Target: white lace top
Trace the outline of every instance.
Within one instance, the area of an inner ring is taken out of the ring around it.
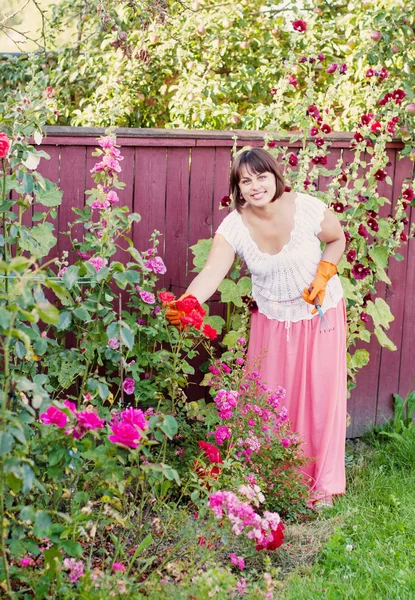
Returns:
[[[285,328],[289,329],[291,322],[313,318],[312,312],[313,306],[303,300],[302,296],[304,288],[309,286],[316,274],[318,264],[322,256],[320,241],[317,236],[320,231],[326,205],[315,197],[302,193],[297,193],[295,201],[296,206],[293,229],[289,240],[279,253],[273,255],[260,251],[246,227],[240,214],[235,210],[225,217],[216,232],[222,235],[246,264],[252,276],[252,294],[260,312],[269,318],[287,322]],[[337,274],[328,281],[325,298],[322,307],[323,312],[337,305],[343,294],[341,283]]]

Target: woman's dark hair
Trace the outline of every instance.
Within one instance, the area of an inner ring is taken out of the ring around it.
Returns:
[[[239,183],[241,179],[241,172],[244,167],[250,172],[257,174],[261,174],[265,172],[269,172],[274,174],[276,182],[276,192],[271,202],[273,202],[282,195],[285,190],[285,182],[282,170],[276,159],[268,152],[261,148],[252,148],[252,149],[241,152],[236,158],[231,167],[230,180],[230,186],[236,209],[239,213],[245,202],[240,194]]]

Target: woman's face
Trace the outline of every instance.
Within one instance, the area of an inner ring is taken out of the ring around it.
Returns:
[[[239,182],[239,188],[244,200],[253,207],[263,207],[272,201],[276,193],[276,182],[274,174],[270,172],[258,173],[250,172],[244,166],[241,170],[241,178]]]

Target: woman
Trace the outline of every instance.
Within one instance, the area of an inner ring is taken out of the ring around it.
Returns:
[[[252,293],[259,309],[252,316],[247,362],[253,364],[262,356],[259,369],[265,382],[271,389],[281,384],[286,390],[286,404],[293,429],[303,438],[305,454],[314,460],[304,469],[310,486],[310,502],[316,509],[332,504],[332,497],[345,492],[344,458],[346,421],[346,323],[343,293],[336,266],[344,253],[345,237],[336,216],[318,199],[307,194],[285,191],[285,183],[280,167],[272,155],[263,149],[256,148],[240,152],[231,169],[231,189],[236,209],[227,216],[218,228],[205,266],[186,291],[203,303],[215,292],[229,270],[237,254],[244,260],[252,276]],[[177,322],[178,314],[173,304],[166,314],[171,323]],[[320,316],[315,305],[320,305],[325,319]],[[325,244],[323,253],[320,242]]]

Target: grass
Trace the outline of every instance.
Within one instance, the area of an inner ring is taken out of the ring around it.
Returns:
[[[297,564],[294,571],[283,579],[282,588],[278,597],[285,600],[319,600],[323,598],[330,600],[414,600],[415,593],[415,429],[409,429],[403,437],[381,442],[372,437],[371,444],[360,442],[348,446],[348,493],[338,500],[333,508],[324,511],[317,521],[303,524],[301,540],[308,532],[309,546],[321,548],[317,556],[307,556],[295,540],[295,535],[289,530],[292,558]],[[284,569],[284,556],[287,552],[287,546],[280,556],[282,573]],[[321,544],[325,532],[331,532],[325,544]]]

